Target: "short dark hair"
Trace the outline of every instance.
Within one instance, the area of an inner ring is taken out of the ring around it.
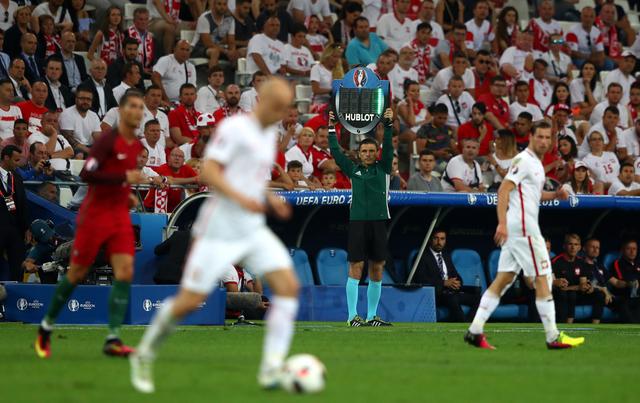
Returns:
[[[58,62],[62,64],[63,64],[63,61],[61,57],[55,54],[48,57],[45,64],[45,67],[48,67],[51,62]]]
[[[621,173],[624,167],[630,167],[635,170],[635,167],[633,163],[626,161],[625,161],[620,164],[620,173]]]
[[[15,57],[10,60],[9,68],[10,68],[14,66],[15,62],[20,61],[22,61],[24,64],[24,60],[20,57]]]
[[[367,137],[360,141],[360,142],[358,146],[358,150],[360,150],[361,149],[363,145],[372,144],[376,147],[376,151],[378,148],[378,144],[376,140],[372,138],[368,137]]]
[[[430,23],[426,22],[422,22],[417,26],[416,31],[417,32],[424,29],[427,29],[432,32],[433,30],[433,29]]]
[[[460,29],[467,31],[467,28],[465,24],[459,22],[455,22],[453,25],[453,30]]]
[[[306,27],[302,24],[293,24],[295,25],[291,28],[290,33],[292,36],[302,32],[306,34],[308,31]]]
[[[29,152],[31,155],[35,154],[37,146],[40,145],[44,145],[44,143],[36,141],[37,142],[32,143],[29,148]]]
[[[363,8],[362,7],[359,3],[352,1],[347,1],[347,2],[343,4],[343,15],[346,15],[346,13],[359,12],[363,12]]]
[[[621,84],[617,82],[613,82],[609,84],[607,88],[607,92],[613,87],[618,87],[622,90],[623,88]]]
[[[148,121],[147,121],[144,126],[144,130],[146,131],[149,126],[154,125],[160,125],[159,121],[156,119],[152,119]]]
[[[223,68],[218,65],[216,65],[209,68],[208,72],[207,77],[210,77],[212,74],[220,72],[224,72]]]
[[[297,168],[302,169],[303,167],[302,163],[300,161],[296,160],[292,160],[287,163],[287,171]]]
[[[499,75],[497,75],[491,79],[491,85],[493,85],[499,81],[506,82],[506,80],[503,76]]]
[[[449,82],[454,81],[459,81],[464,83],[464,82],[463,78],[459,75],[453,75],[449,80]]]
[[[182,95],[183,90],[187,89],[191,89],[196,90],[195,84],[194,86],[193,84],[188,82],[181,85],[179,90],[179,94]]]
[[[423,157],[424,156],[433,156],[435,159],[435,154],[431,150],[424,148],[419,154],[419,159]]]
[[[483,102],[476,102],[472,107],[472,109],[476,109],[480,111],[483,115],[486,113],[487,109],[486,104]]]
[[[516,82],[514,87],[516,90],[521,87],[527,87],[525,88],[529,89],[529,83],[525,81],[521,80],[520,80]]]
[[[153,84],[149,86],[148,86],[145,91],[145,95],[146,95],[152,90],[161,90],[160,86],[156,85],[157,84]]]
[[[453,55],[453,60],[461,58],[467,60],[468,60],[467,55],[461,52],[455,52]]]
[[[0,79],[0,85],[9,84],[13,85],[10,79],[6,78],[2,79]]]
[[[545,120],[541,120],[541,121],[536,122],[533,127],[532,132],[534,134],[540,129],[551,129],[552,127],[551,123]]]
[[[408,90],[411,85],[418,85],[420,84],[416,81],[409,79],[405,79],[404,83],[403,84],[403,90],[405,94],[405,97]]]
[[[128,45],[134,45],[139,46],[140,42],[136,39],[132,37],[128,36],[126,36],[124,41],[123,43],[123,47],[125,47]]]
[[[134,14],[134,17],[138,15],[138,14],[145,13],[149,14],[149,10],[147,8],[143,7],[137,7],[134,11],[133,16]]]
[[[608,106],[604,111],[603,116],[608,112],[609,112],[617,116],[621,115],[617,106]]]
[[[119,106],[122,107],[128,104],[129,100],[133,98],[138,98],[143,99],[143,93],[138,90],[134,88],[129,88],[124,94],[121,98],[120,101]]]
[[[448,107],[443,103],[439,103],[432,106],[430,112],[432,115],[439,114],[448,114]]]
[[[14,145],[6,145],[2,150],[0,154],[0,160],[4,160],[6,156],[10,158],[15,152],[20,153],[21,153],[21,149]]]
[[[92,95],[93,95],[93,91],[91,87],[87,84],[81,84],[77,86],[76,93],[76,97],[78,93],[83,92],[89,93]]]
[[[263,71],[259,70],[257,70],[254,74],[253,72],[251,83],[253,84],[255,81],[257,77],[266,77],[267,75]]]
[[[534,60],[534,64],[540,64],[544,66],[544,67],[548,67],[548,63],[543,59],[539,58]]]
[[[135,63],[132,63],[129,62],[125,63],[122,69],[122,76],[125,77],[125,76],[133,71],[134,67],[138,67],[139,66]]]
[[[529,121],[530,122],[534,121],[533,120],[533,117],[531,113],[529,112],[524,111],[520,113],[517,118],[521,118]]]
[[[28,122],[26,120],[19,118],[21,119],[16,119],[14,122],[14,129],[15,127],[15,126],[19,124],[23,124],[28,126]]]
[[[476,57],[479,56],[491,57],[491,53],[487,50],[485,49],[481,49],[476,53]]]
[[[367,23],[369,26],[369,21],[366,17],[362,16],[360,16],[356,18],[353,23],[353,27],[356,27],[359,22],[363,21]]]

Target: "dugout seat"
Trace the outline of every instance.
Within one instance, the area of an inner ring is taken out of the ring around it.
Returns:
[[[301,249],[291,248],[289,251],[293,261],[295,271],[302,286],[314,285],[314,280],[312,271],[310,263],[308,257],[307,253]]]
[[[467,249],[456,249],[451,253],[451,258],[455,266],[463,281],[463,284],[467,286],[475,286],[477,278],[483,291],[487,289],[487,283],[480,255],[475,250]]]
[[[317,273],[320,285],[331,285],[342,286],[346,285],[348,274],[348,267],[347,252],[342,249],[325,248],[319,251],[316,260]]]
[[[602,261],[603,264],[607,270],[611,270],[613,265],[614,261],[619,258],[620,254],[619,252],[610,252],[605,255],[603,260]]]
[[[503,320],[526,320],[527,316],[527,305],[509,304],[502,304],[497,307],[492,316],[492,319]],[[490,254],[487,261],[488,273],[488,279],[491,283],[495,278],[497,274],[498,266],[501,250],[499,249],[494,249]]]

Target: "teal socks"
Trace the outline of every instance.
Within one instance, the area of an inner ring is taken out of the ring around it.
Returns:
[[[348,321],[351,321],[357,314],[358,289],[359,284],[359,280],[349,277],[346,284],[346,291],[348,310]]]
[[[369,279],[369,284],[367,290],[368,310],[367,317],[367,321],[372,321],[376,315],[377,317],[377,309],[379,302],[381,294],[381,281],[376,282]]]

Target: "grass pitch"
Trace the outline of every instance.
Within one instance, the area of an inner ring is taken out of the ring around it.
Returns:
[[[638,402],[638,389],[635,381],[640,367],[640,326],[588,325],[563,326],[571,335],[586,336],[586,344],[579,348],[565,351],[546,351],[541,324],[489,324],[486,329],[489,339],[498,349],[494,351],[479,350],[463,344],[464,324],[397,324],[392,328],[348,328],[341,323],[299,323],[291,353],[311,353],[319,357],[328,367],[327,389],[320,395],[294,396],[281,391],[264,392],[257,387],[255,376],[261,351],[263,328],[247,327],[181,327],[166,343],[157,362],[155,371],[157,392],[149,396],[137,394],[129,385],[129,369],[127,360],[103,357],[101,348],[106,329],[102,327],[59,327],[52,338],[52,357],[48,360],[37,359],[31,346],[37,329],[33,325],[0,324],[0,401],[10,403],[33,402],[104,402],[108,403],[137,402],[350,402]],[[142,333],[143,327],[125,327],[121,333],[125,341],[136,344]]]

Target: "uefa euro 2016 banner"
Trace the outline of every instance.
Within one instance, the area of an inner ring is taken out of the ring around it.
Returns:
[[[432,193],[401,191],[391,191],[388,196],[390,206],[420,206],[443,207],[471,207],[489,208],[497,206],[497,194],[493,193]],[[554,200],[542,202],[540,208],[547,209],[615,209],[640,210],[640,197],[597,196],[579,195],[581,196],[570,196],[568,200]],[[280,196],[294,206],[317,206],[350,205],[352,196],[351,191],[342,190],[340,191],[309,191],[277,192]]]

